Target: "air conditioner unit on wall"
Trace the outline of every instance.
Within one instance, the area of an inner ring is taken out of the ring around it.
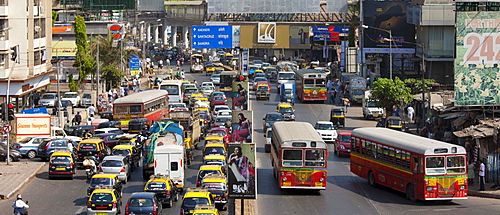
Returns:
[[[40,14],[44,14],[45,13],[44,6],[40,6],[39,8],[39,12]]]

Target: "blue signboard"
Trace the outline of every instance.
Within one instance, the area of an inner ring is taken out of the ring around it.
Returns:
[[[40,108],[36,108],[23,110],[19,111],[23,114],[48,114],[47,109],[46,107],[42,107]]]
[[[349,33],[349,27],[347,26],[314,26],[312,27],[313,35],[313,40],[320,41],[327,40],[331,40],[332,37],[338,36],[338,34],[345,34]]]
[[[233,40],[232,33],[232,26],[192,26],[192,48],[196,49],[211,48],[232,48],[233,44],[232,45]]]
[[[129,62],[129,66],[130,70],[139,70],[140,68],[139,61],[139,57],[137,55],[134,55],[130,56]]]

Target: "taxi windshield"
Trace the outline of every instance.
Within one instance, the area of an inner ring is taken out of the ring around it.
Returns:
[[[69,157],[65,156],[54,156],[53,158],[52,156],[51,162],[54,164],[67,164],[71,162],[71,159]]]
[[[94,187],[95,186],[110,186],[114,185],[112,183],[112,179],[110,178],[92,178],[90,181],[90,186]]]
[[[222,147],[207,147],[205,150],[205,155],[224,155],[224,148]]]
[[[215,131],[211,131],[210,134],[214,134],[220,136],[224,136],[225,134],[225,132],[221,130],[213,130]]]
[[[130,150],[126,149],[114,149],[112,153],[114,155],[125,156],[130,155]]]
[[[113,197],[111,193],[94,193],[91,198],[91,201],[94,202],[111,202],[113,201]]]
[[[278,110],[280,110],[280,113],[293,113],[293,108],[291,107],[282,107]]]
[[[96,148],[96,144],[90,143],[81,143],[79,147],[79,150],[84,151],[93,151],[97,150]]]
[[[147,187],[148,190],[164,190],[166,188],[166,184],[163,182],[149,182],[146,187]]]
[[[203,188],[207,188],[209,191],[213,193],[215,191],[223,192],[227,190],[226,188],[226,184],[225,183],[217,182],[209,182],[207,183],[203,183],[202,186]]]
[[[201,170],[199,173],[198,177],[201,179],[207,175],[211,174],[220,175],[221,175],[221,172],[218,170]]]
[[[132,141],[128,140],[126,141],[119,141],[118,140],[117,145],[134,145],[134,143]]]
[[[225,164],[225,160],[219,159],[207,159],[209,160],[205,160],[204,165],[219,165],[224,166]]]
[[[194,198],[185,198],[182,205],[183,208],[192,209],[194,209],[196,205],[209,205],[208,199],[206,198],[192,197]]]

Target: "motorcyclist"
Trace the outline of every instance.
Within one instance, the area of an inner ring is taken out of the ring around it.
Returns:
[[[25,203],[22,199],[21,193],[17,195],[17,200],[13,202],[12,208],[13,207],[14,209],[14,214],[17,215],[22,215],[26,213],[26,209],[30,208],[29,207],[29,205]]]
[[[83,166],[88,166],[92,169],[93,173],[96,173],[97,171],[96,158],[94,156],[91,156],[87,157],[83,162]]]

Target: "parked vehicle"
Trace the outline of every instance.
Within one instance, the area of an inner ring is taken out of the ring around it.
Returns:
[[[80,101],[80,106],[83,107],[89,107],[92,103],[92,93],[83,93],[82,97]]]
[[[75,146],[73,145],[74,141],[67,139],[48,139],[41,142],[38,147],[38,155],[41,159],[43,161],[47,161],[53,153],[57,150],[67,150],[73,153],[74,153],[74,150]]]
[[[375,118],[382,117],[384,113],[384,112],[383,108],[379,107],[376,106],[374,101],[371,101],[370,96],[371,96],[371,92],[370,90],[366,90],[365,92],[364,90],[364,95],[362,101],[362,108],[363,116],[365,119],[368,118]]]
[[[49,139],[51,139],[51,137],[47,136],[37,136],[33,137],[26,137],[22,139],[17,143],[14,143],[13,149],[17,150],[22,156],[26,156],[30,159],[32,159],[38,156],[38,147],[42,141]]]
[[[1,148],[0,149],[0,160],[3,161],[8,162],[6,161],[12,162],[16,162],[20,161],[21,157],[21,154],[16,150],[11,149],[9,152],[9,156],[7,156],[7,151],[5,149]]]
[[[80,104],[80,97],[77,92],[66,92],[63,96],[61,100],[62,101],[69,100],[71,103],[74,108]]]
[[[58,98],[57,94],[55,93],[46,93],[41,96],[39,102],[38,100],[38,105],[41,106],[54,107],[55,103]]]

